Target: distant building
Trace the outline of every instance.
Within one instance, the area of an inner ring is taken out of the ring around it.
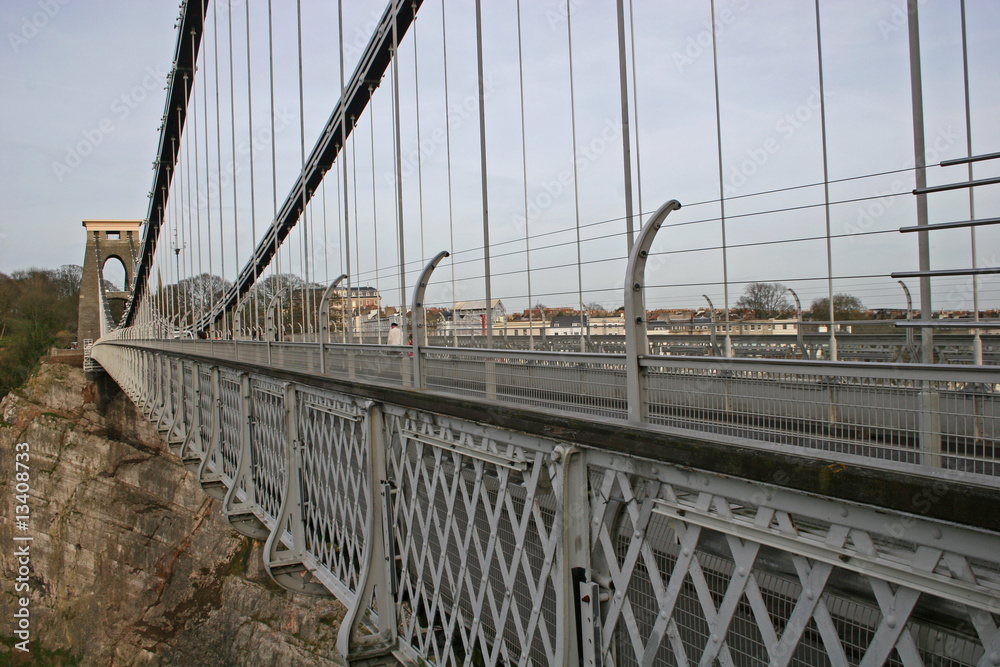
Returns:
[[[587,315],[573,314],[571,315],[559,315],[553,316],[549,326],[548,333],[552,335],[576,335],[578,336],[586,330],[589,319]]]
[[[590,333],[594,336],[617,335],[625,335],[624,313],[616,316],[592,316],[590,319]]]
[[[479,300],[462,301],[454,303],[454,319],[460,323],[477,322],[482,323],[482,318],[487,312],[487,302],[484,298]],[[506,310],[500,299],[493,299],[491,302],[490,312],[494,323],[506,320]]]
[[[358,287],[350,287],[350,308],[354,311],[368,311],[381,309],[381,297],[379,291],[375,288],[370,286]],[[334,292],[334,296],[341,299],[346,298],[348,293],[346,287],[339,287]]]
[[[542,337],[548,333],[548,323],[537,316],[530,321],[526,318],[514,320],[508,319],[502,323],[502,328],[494,329],[505,336]]]
[[[731,323],[730,328],[733,335],[761,335],[784,334],[795,335],[798,330],[798,321],[795,319],[769,319],[767,320],[744,320]],[[718,331],[724,331],[724,323],[720,326],[717,322]]]

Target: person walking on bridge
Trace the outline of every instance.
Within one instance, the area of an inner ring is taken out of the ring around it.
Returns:
[[[392,323],[388,336],[387,345],[402,345],[403,342],[402,337],[402,331],[396,323]]]

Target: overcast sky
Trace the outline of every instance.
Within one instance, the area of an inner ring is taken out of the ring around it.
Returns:
[[[587,301],[620,306],[625,252],[623,167],[615,4],[607,0],[571,0],[573,88],[571,99],[565,1],[543,0],[521,3],[525,120],[523,157],[516,11],[513,0],[484,1],[484,54],[493,294],[520,308],[528,303],[527,264],[531,262],[531,301],[559,305]],[[176,2],[7,1],[0,5],[0,75],[3,87],[0,165],[0,271],[83,262],[83,219],[145,218],[165,88],[176,40]],[[808,301],[825,293],[826,252],[822,144],[814,3],[800,0],[718,0],[716,6],[723,176],[726,201],[727,268],[731,304],[750,280],[781,280]],[[308,152],[339,96],[336,2],[303,1],[304,108],[299,109],[295,3],[274,0],[275,136],[268,134],[269,94],[266,3],[250,3],[251,99],[247,95],[245,2],[223,3],[199,62],[207,87],[194,90],[200,141],[183,149],[192,175],[197,145],[223,155],[208,168],[201,150],[197,198],[211,191],[213,203],[174,218],[222,225],[212,257],[185,238],[185,275],[211,268],[231,280],[249,255],[255,232],[258,240],[300,168],[301,117]],[[832,181],[902,169],[899,173],[832,184],[831,225],[835,289],[859,294],[871,306],[902,303],[901,292],[888,273],[916,268],[916,238],[888,232],[916,221],[912,196],[892,196],[913,188],[913,148],[904,0],[821,0],[828,169]],[[651,306],[698,306],[705,292],[721,307],[723,278],[714,77],[708,1],[636,2],[631,17],[629,56],[633,197],[647,215],[671,197],[686,205],[669,220],[691,224],[661,230],[647,274]],[[426,0],[417,20],[419,87],[413,73],[413,30],[400,45],[400,98],[407,289],[424,259],[443,249],[455,250],[454,269],[443,263],[430,296],[441,303],[482,296],[482,237],[473,2],[447,1],[449,116],[444,115],[441,2]],[[375,284],[388,295],[398,286],[391,85],[381,85],[347,148],[354,283]],[[926,127],[931,162],[967,154],[958,0],[926,0],[921,6]],[[973,154],[1000,150],[1000,2],[968,0]],[[343,270],[340,178],[326,178],[326,215],[319,195],[309,213],[310,277],[321,281]],[[344,3],[348,77],[385,3],[353,1]],[[934,269],[969,264],[969,232],[936,234],[931,255]],[[969,217],[968,194],[936,196],[929,207],[932,223]],[[938,283],[939,307],[970,307],[966,278]],[[979,265],[1000,264],[998,230],[979,232]],[[976,217],[1000,216],[1000,197],[995,186],[977,191]],[[282,269],[301,273],[301,234],[292,234]],[[928,176],[933,184],[966,179],[967,170],[938,168]],[[229,20],[234,36],[233,125],[230,121]],[[451,207],[448,194],[448,152],[440,134],[447,124],[451,132]],[[255,192],[250,195],[246,142],[254,144]],[[995,305],[1000,295],[996,280],[983,279],[984,298]],[[999,174],[1000,165],[984,163],[976,167],[976,179]],[[171,223],[167,232],[196,236],[201,229]],[[417,173],[416,92],[422,142]],[[775,195],[745,196],[784,188],[798,188]],[[577,150],[576,189],[572,177],[574,145]],[[791,237],[795,243],[751,245]],[[226,167],[236,171],[236,197]],[[217,121],[215,92],[222,94]]]

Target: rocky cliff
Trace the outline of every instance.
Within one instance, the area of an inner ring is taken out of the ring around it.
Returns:
[[[259,545],[235,533],[221,517],[218,503],[205,495],[189,472],[169,453],[162,438],[108,378],[89,380],[79,368],[47,364],[22,388],[0,402],[0,492],[4,509],[0,518],[0,574],[5,582],[0,602],[0,664],[113,665],[336,665],[336,634],[345,609],[335,601],[295,596],[274,585],[262,570]],[[17,501],[16,453],[28,451],[28,528],[16,525]],[[17,648],[18,612],[23,616],[24,583],[28,588],[29,655]],[[17,549],[29,549],[30,573],[19,582]]]

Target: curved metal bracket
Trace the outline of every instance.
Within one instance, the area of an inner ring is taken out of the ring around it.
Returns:
[[[162,371],[161,354],[154,352],[147,352],[148,357],[147,366],[149,374],[149,380],[152,384],[150,392],[150,400],[147,409],[147,417],[159,431],[159,423],[162,416],[163,409],[162,400]]]
[[[626,272],[626,281],[624,299],[625,321],[628,412],[629,421],[644,422],[646,417],[646,406],[643,397],[638,356],[648,354],[648,343],[643,282],[648,253],[657,232],[668,215],[673,211],[682,207],[678,200],[670,200],[661,206],[650,218],[641,230],[629,256]]]
[[[201,427],[200,406],[201,397],[200,380],[200,370],[198,362],[192,362],[191,379],[192,408],[191,423],[186,425],[186,431],[185,438],[178,453],[182,463],[189,471],[196,472],[200,467],[204,454],[204,445],[201,441],[200,431]]]
[[[277,325],[275,315],[275,311],[276,305],[283,296],[283,294],[290,288],[287,286],[278,291],[269,302],[266,311],[266,336],[268,341],[274,340],[277,332]]]
[[[906,346],[910,356],[910,362],[920,360],[920,351],[917,349],[914,338],[914,333],[912,328],[906,328]],[[896,280],[904,291],[907,307],[906,320],[912,320],[912,297],[910,291],[905,283],[901,280]]]
[[[304,519],[302,512],[300,474],[302,467],[300,451],[302,445],[299,439],[297,412],[297,392],[294,385],[290,384],[285,386],[284,409],[286,414],[285,473],[281,504],[275,524],[267,538],[263,550],[263,564],[268,574],[275,583],[291,592],[323,597],[332,597],[332,592],[316,579],[313,573],[305,564],[306,552],[305,548]],[[291,541],[288,545],[283,540],[286,533],[290,533]]]
[[[336,288],[347,278],[347,274],[341,274],[325,290],[321,298],[319,309],[321,342],[326,343],[331,341],[328,340],[329,332],[329,302]]]
[[[168,360],[168,365],[171,369],[171,373],[168,377],[168,393],[170,397],[171,418],[165,435],[168,447],[175,455],[180,455],[180,447],[184,440],[184,434],[182,428],[184,417],[184,394],[183,371],[183,360],[178,358],[172,363]],[[176,373],[177,379],[177,393],[173,391],[173,381]]]
[[[251,430],[250,425],[251,415],[250,402],[252,398],[250,390],[250,379],[246,373],[241,373],[240,390],[240,413],[241,421],[239,453],[236,472],[233,476],[233,484],[227,491],[223,501],[223,513],[226,520],[236,531],[249,538],[262,541],[268,537],[270,532],[254,512],[257,507],[251,469]],[[243,499],[239,497],[242,490]]]
[[[242,340],[244,327],[243,318],[243,309],[249,302],[251,297],[248,293],[238,304],[233,313],[233,340]]]
[[[326,363],[325,346],[329,342],[329,301],[333,294],[335,289],[348,277],[347,274],[341,274],[328,286],[322,295],[319,308],[320,330],[319,338],[320,348],[320,364],[321,372],[326,373]],[[348,294],[348,299],[350,298],[350,294]],[[344,324],[346,327],[346,320]]]
[[[449,251],[440,251],[423,269],[418,279],[414,292],[411,309],[413,332],[413,347],[412,351],[413,367],[413,386],[418,389],[422,387],[421,348],[427,345],[426,322],[424,303],[426,289],[430,281],[430,277],[434,270],[443,259],[450,256]]]
[[[795,302],[796,308],[796,344],[803,359],[808,357],[804,344],[803,335],[803,326],[801,302],[797,294],[792,288],[788,288],[789,293],[791,294]]]
[[[218,367],[212,366],[211,371],[212,412],[211,435],[200,466],[197,473],[198,482],[205,493],[214,499],[224,501],[228,490],[225,484],[222,473],[222,458],[220,445],[221,439],[221,423],[222,419],[220,373]],[[214,466],[214,470],[210,469]]]
[[[703,294],[703,298],[705,298],[709,305],[710,311],[711,330],[710,335],[710,344],[712,356],[717,356],[718,352],[717,344],[716,321],[716,317],[714,305],[711,299],[707,295]]]
[[[338,650],[345,658],[351,655],[353,649],[363,643],[368,646],[392,646],[396,641],[397,621],[394,574],[396,565],[392,553],[392,532],[387,522],[392,501],[388,496],[390,483],[387,479],[386,442],[383,411],[380,405],[371,403],[366,406],[365,427],[368,448],[367,469],[362,472],[368,477],[369,509],[365,527],[365,544],[359,568],[360,576],[356,588],[357,594],[342,620],[337,641]],[[374,595],[377,604],[378,618],[376,632],[362,639],[356,638],[356,634],[370,607]]]

